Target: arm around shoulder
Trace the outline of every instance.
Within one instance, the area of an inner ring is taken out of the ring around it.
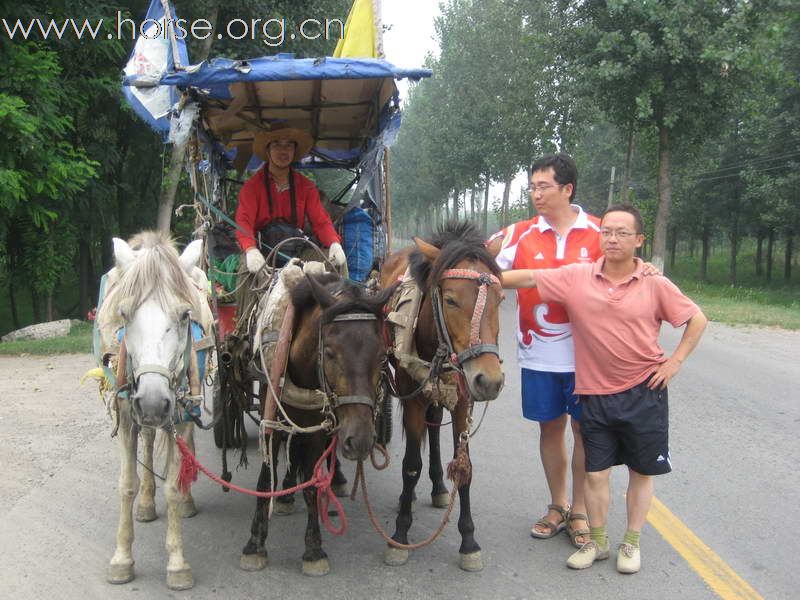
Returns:
[[[509,270],[501,273],[501,278],[502,287],[508,289],[529,288],[536,287],[537,283],[536,276],[536,271],[532,269],[518,269],[514,270]]]

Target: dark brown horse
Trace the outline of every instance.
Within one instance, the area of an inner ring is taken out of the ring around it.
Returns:
[[[469,222],[445,225],[428,243],[415,237],[415,246],[389,256],[380,274],[383,288],[401,278],[409,265],[411,273],[424,294],[414,335],[418,355],[424,360],[433,361],[438,350],[444,349],[448,360],[463,372],[464,384],[460,389],[458,401],[452,412],[454,445],[457,449],[463,432],[468,432],[468,419],[472,401],[489,401],[497,398],[504,381],[496,344],[499,330],[499,307],[503,294],[498,280],[499,270],[492,255],[486,250],[480,233]],[[441,424],[442,408],[434,405],[421,393],[414,394],[420,385],[396,364],[397,393],[401,396],[412,395],[403,401],[403,423],[406,439],[406,449],[403,461],[403,487],[393,540],[408,545],[408,531],[412,522],[412,501],[422,468],[421,447],[427,423]],[[458,488],[460,500],[459,530],[461,534],[460,567],[473,572],[482,569],[480,547],[475,540],[470,507],[470,478]],[[433,484],[432,498],[435,506],[445,506],[448,501],[439,451],[439,426],[427,424],[430,452],[429,474]],[[390,547],[385,554],[385,563],[392,565],[405,564],[409,555],[409,550]]]
[[[291,293],[296,315],[287,369],[289,377],[298,388],[327,391],[328,405],[323,411],[298,409],[284,404],[287,416],[300,427],[312,427],[319,424],[332,413],[342,455],[349,460],[363,460],[368,456],[376,437],[374,422],[378,385],[386,355],[386,348],[383,335],[383,306],[395,290],[391,287],[374,296],[332,274],[325,274],[318,278],[308,277],[297,285]],[[325,575],[329,570],[327,555],[322,551],[316,488],[310,487],[303,491],[308,515],[305,537],[306,549],[303,555],[303,573],[310,575]],[[243,550],[239,565],[246,570],[258,570],[267,567],[268,501],[259,497],[251,528],[251,536]],[[325,430],[312,433],[296,434],[291,444],[291,462],[298,467],[301,480],[306,481],[312,477],[314,467],[331,439]],[[273,465],[271,470],[263,462],[258,482],[258,491],[265,491],[271,488],[271,473],[276,473],[279,435],[271,434],[268,441],[272,446]]]

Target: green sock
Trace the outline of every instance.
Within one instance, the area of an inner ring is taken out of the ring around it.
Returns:
[[[590,534],[591,540],[595,542],[599,547],[604,548],[608,546],[607,526],[604,526],[598,527],[590,527]]]
[[[624,535],[623,542],[631,545],[635,547],[640,547],[640,540],[641,532],[631,530],[627,530]]]

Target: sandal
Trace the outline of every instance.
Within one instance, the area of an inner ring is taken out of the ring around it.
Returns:
[[[591,532],[589,528],[573,528],[571,525],[572,521],[581,520],[588,522],[587,514],[579,513],[572,513],[571,511],[566,520],[566,532],[574,546],[580,549],[588,540],[581,542],[577,541],[577,538],[581,536],[589,536]]]
[[[558,513],[561,517],[561,520],[555,524],[547,520],[547,514],[535,523],[530,532],[532,537],[539,539],[550,539],[566,528],[567,519],[569,518],[569,506],[564,507],[550,503],[547,508]],[[541,532],[536,530],[537,525],[547,529],[547,531]]]

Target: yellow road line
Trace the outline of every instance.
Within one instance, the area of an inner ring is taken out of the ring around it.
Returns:
[[[647,520],[661,535],[669,543],[723,600],[763,600],[762,596],[757,592],[701,540],[677,517],[662,503],[654,496]]]

